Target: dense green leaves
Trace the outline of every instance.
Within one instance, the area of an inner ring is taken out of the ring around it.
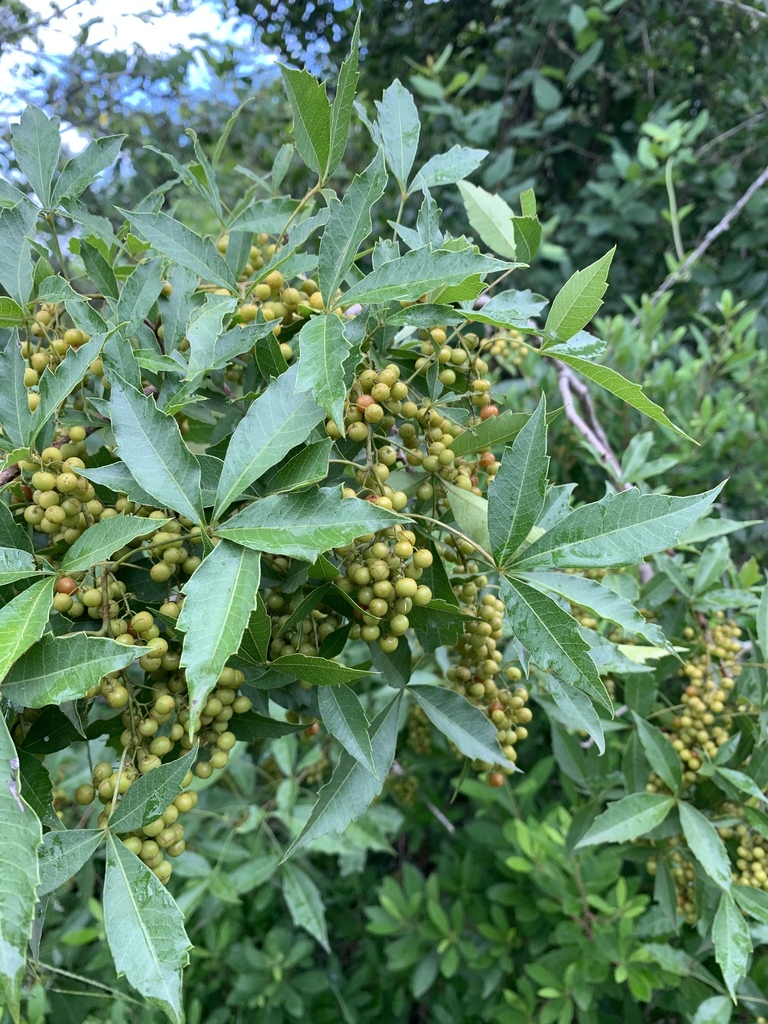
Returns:
[[[48,621],[53,591],[53,579],[45,579],[37,582],[0,608],[0,683],[4,680],[9,670],[16,660],[41,637]]]
[[[181,1024],[184,1018],[181,999],[181,976],[188,959],[190,944],[185,932],[182,914],[172,897],[149,869],[117,839],[110,835],[107,845],[106,875],[104,885],[104,920],[109,947],[118,973],[125,975],[129,983],[148,1000],[160,1007],[174,1024]]]
[[[133,783],[121,799],[109,821],[109,828],[114,833],[125,833],[133,831],[160,817],[174,799],[182,790],[182,783],[187,773],[193,765],[197,754],[196,745],[186,754],[143,775]]]
[[[576,845],[580,848],[606,843],[629,842],[650,831],[664,820],[675,803],[672,797],[651,793],[636,793],[610,804],[606,810],[597,817],[586,833]]]
[[[318,704],[323,723],[330,733],[336,737],[348,753],[371,771],[375,776],[376,772],[368,729],[369,725],[368,719],[357,695],[346,685],[334,686],[323,686],[318,693]]]
[[[294,925],[304,929],[317,940],[326,951],[330,952],[324,906],[318,887],[305,871],[291,863],[283,865],[282,874],[282,891]]]
[[[190,730],[195,727],[206,701],[229,657],[236,653],[255,605],[261,576],[261,558],[258,552],[222,540],[198,567],[184,587],[185,599],[178,621],[178,627],[186,633],[180,663],[186,670],[187,685],[190,697]]]
[[[494,727],[485,715],[460,695],[443,687],[413,684],[409,686],[409,691],[416,699],[428,717],[438,729],[448,737],[465,756],[495,764],[510,766],[499,747]]]

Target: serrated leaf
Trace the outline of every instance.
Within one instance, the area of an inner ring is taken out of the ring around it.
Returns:
[[[650,765],[653,770],[673,793],[679,794],[682,788],[683,781],[682,768],[679,756],[671,744],[670,740],[658,729],[633,712],[633,716],[638,732],[638,737]]]
[[[182,781],[193,766],[198,750],[196,745],[183,756],[163,764],[138,778],[121,798],[109,820],[109,829],[114,834],[131,832],[160,817],[170,804],[182,791]]]
[[[604,753],[605,747],[604,733],[601,722],[590,699],[579,689],[561,684],[557,678],[549,676],[547,680],[547,687],[551,696],[557,707],[563,714],[563,724],[572,729],[583,729],[594,741],[600,754]]]
[[[549,460],[546,454],[546,410],[545,399],[543,394],[536,410],[520,431],[511,447],[506,448],[498,471],[488,487],[488,526],[492,552],[498,564],[502,566],[511,559],[515,552],[528,535],[541,514],[545,500]]]
[[[733,885],[732,894],[743,911],[762,924],[768,924],[768,893],[751,885]]]
[[[263,232],[269,234],[278,234],[288,219],[295,212],[299,202],[288,196],[279,196],[250,203],[235,219],[230,226],[230,232]]]
[[[181,998],[182,970],[187,963],[190,944],[185,931],[182,913],[165,887],[142,861],[127,849],[121,841],[110,835],[108,839],[103,901],[106,936],[118,974],[123,975],[140,994],[162,1009],[174,1024],[183,1024],[184,1015]]]
[[[98,357],[107,336],[102,334],[94,337],[76,350],[70,349],[55,371],[48,365],[40,378],[39,385],[40,401],[31,418],[27,440],[28,446],[32,448],[45,424],[56,414],[61,404],[74,390],[88,372],[89,364]]]
[[[0,546],[13,549],[24,550],[31,554],[35,549],[25,529],[16,522],[8,506],[0,500]]]
[[[281,65],[283,82],[293,113],[292,131],[297,150],[305,163],[322,180],[326,180],[331,152],[331,107],[326,94],[326,88],[306,69],[297,70]]]
[[[215,283],[236,293],[237,285],[234,275],[210,238],[203,238],[167,214],[119,210],[157,252],[161,253],[207,282]]]
[[[38,567],[32,554],[28,551],[12,548],[0,547],[0,586],[30,577],[38,571]]]
[[[345,305],[357,303],[382,303],[397,300],[401,301],[417,299],[423,294],[431,291],[461,285],[469,276],[486,274],[510,269],[514,264],[476,253],[468,249],[457,251],[446,249],[431,250],[422,248],[407,253],[382,264],[344,294],[342,300]]]
[[[344,363],[352,350],[352,343],[345,334],[344,325],[335,314],[315,316],[306,322],[299,334],[301,349],[296,380],[297,390],[311,394],[316,402],[336,424],[343,424],[343,408],[347,390],[344,374]]]
[[[579,357],[568,355],[555,356],[562,362],[573,368],[629,405],[660,424],[670,429],[690,441],[694,440],[668,418],[661,407],[657,405],[645,396],[640,385],[628,381],[616,371],[609,367],[595,364]]]
[[[161,292],[164,278],[164,260],[157,258],[140,263],[125,280],[115,307],[114,322],[124,325],[121,329],[122,335],[127,339],[132,337],[148,315]]]
[[[725,767],[717,766],[714,770],[715,781],[718,776],[750,797],[756,799],[762,803],[768,802],[768,798],[762,791],[751,777],[743,772]]]
[[[658,625],[647,621],[630,602],[599,582],[581,576],[562,573],[539,571],[529,573],[519,573],[520,577],[535,587],[558,594],[572,603],[590,611],[598,618],[606,619],[618,626],[627,633],[635,634],[647,640],[651,644],[671,651],[672,648]]]
[[[34,237],[37,209],[26,199],[10,209],[0,209],[0,283],[12,299],[23,306],[29,299],[33,285],[33,270],[29,237]]]
[[[239,495],[268,469],[277,464],[293,448],[305,441],[314,427],[322,418],[322,411],[310,392],[298,386],[298,366],[294,365],[272,382],[250,406],[245,416],[237,426],[228,447],[218,487],[215,517],[221,514]]]
[[[83,151],[72,157],[65,165],[54,186],[52,203],[55,207],[66,196],[77,197],[90,185],[94,182],[103,171],[112,166],[117,159],[123,141],[128,135],[113,135],[91,140]]]
[[[488,526],[488,500],[470,491],[466,491],[445,480],[443,484],[449,498],[451,510],[458,527],[464,534],[483,548],[486,552],[490,551],[491,544]]]
[[[361,816],[380,793],[393,761],[397,736],[397,727],[401,695],[399,693],[376,717],[371,724],[370,735],[376,776],[344,750],[329,782],[320,789],[317,800],[306,824],[285,855],[284,860],[313,840],[332,832],[341,833],[353,821]]]
[[[602,297],[607,287],[607,275],[615,250],[615,246],[603,257],[583,270],[576,271],[558,293],[552,303],[545,325],[545,331],[556,337],[559,341],[566,341],[588,325],[602,304]]]
[[[729,1024],[732,1018],[733,1004],[727,996],[714,996],[704,1000],[697,1008],[695,1014],[691,1019],[690,1024]]]
[[[629,842],[650,831],[663,822],[676,802],[672,797],[651,793],[635,793],[609,804],[606,810],[597,817],[586,833],[576,845],[575,849],[606,843]]]
[[[430,720],[465,756],[501,766],[512,767],[501,751],[497,738],[495,726],[481,710],[475,707],[464,697],[454,691],[438,686],[411,684],[407,690],[416,699]]]
[[[356,174],[347,188],[341,201],[332,196],[329,202],[329,218],[321,239],[318,260],[318,282],[327,308],[331,305],[337,289],[352,266],[359,246],[371,231],[371,209],[384,193],[387,177],[383,152],[380,148],[369,165],[361,174]]]
[[[61,829],[45,833],[39,855],[39,862],[41,883],[38,892],[38,898],[48,895],[71,878],[92,856],[104,840],[106,834],[100,829]]]
[[[132,541],[162,528],[169,520],[165,519],[159,520],[121,514],[116,516],[97,522],[80,536],[64,555],[60,565],[61,572],[70,572],[84,570],[110,558],[111,555]]]
[[[261,558],[259,553],[222,540],[200,564],[182,589],[186,596],[177,623],[185,635],[180,664],[186,671],[187,686],[189,691],[190,735],[198,723],[200,714],[228,659],[237,652],[245,629],[255,605],[261,576]]]
[[[328,463],[333,443],[330,437],[307,445],[273,472],[268,472],[263,479],[264,486],[269,494],[284,493],[301,489],[324,480],[328,474]]]
[[[236,299],[232,296],[224,296],[208,294],[204,305],[194,311],[186,328],[186,334],[189,344],[187,381],[199,381],[212,364],[216,341],[222,333],[224,320],[236,307]]]
[[[724,844],[713,824],[702,812],[689,803],[681,800],[679,807],[681,826],[687,845],[705,872],[719,887],[727,892],[731,890],[732,876],[730,861]]]
[[[31,935],[36,901],[35,891],[39,880],[37,849],[42,839],[41,825],[37,817],[19,794],[16,764],[16,749],[3,717],[0,713],[0,819],[2,826],[0,833],[0,860],[2,867],[0,874],[0,1005],[9,1010],[15,1022],[19,1021],[22,986],[26,965],[27,945]],[[0,660],[7,637],[0,618]]]
[[[305,871],[291,864],[285,864],[282,869],[282,892],[294,925],[307,931],[326,951],[330,953],[325,915],[325,909],[320,890]]]
[[[339,73],[336,90],[331,110],[329,157],[324,177],[326,181],[333,173],[343,157],[346,146],[352,112],[359,74],[358,70],[359,56],[359,34],[361,13],[359,13],[351,39],[348,57],[342,64]]]
[[[271,662],[270,666],[272,670],[288,676],[293,679],[302,679],[314,685],[325,686],[334,686],[344,684],[350,684],[371,675],[371,671],[352,668],[326,658],[293,653],[284,655]]]
[[[435,155],[428,160],[417,173],[410,186],[409,192],[437,187],[458,182],[473,172],[488,155],[488,151],[481,149],[475,149],[455,145],[445,153]]]
[[[69,636],[56,637],[48,633],[36,642],[32,648],[18,658],[3,682],[2,688],[4,695],[24,706],[36,708],[82,698],[90,687],[96,685],[102,676],[127,667],[138,655],[138,650],[107,638],[89,637],[82,633],[76,633]]]
[[[28,402],[28,392],[23,380],[26,363],[13,336],[7,343],[4,350],[0,354],[0,421],[4,435],[14,446],[22,448],[28,447],[26,443],[29,434],[32,415]]]
[[[12,299],[4,296],[0,298],[0,328],[6,328],[18,326],[22,323],[24,316],[24,311],[20,305]]]
[[[271,620],[260,593],[257,597],[255,609],[251,613],[242,637],[238,653],[239,657],[256,665],[264,664],[267,660],[271,636]]]
[[[501,576],[500,597],[504,602],[508,621],[515,635],[534,656],[537,664],[558,676],[563,682],[577,686],[612,712],[614,706],[600,678],[595,664],[589,655],[590,645],[582,638],[577,622],[552,599],[536,590],[523,580]]]
[[[203,520],[200,465],[185,444],[175,420],[161,412],[150,397],[145,396],[126,383],[114,378],[111,382],[109,409],[112,426],[120,456],[134,477],[141,480],[141,487],[154,497],[161,507],[169,507],[199,523]]]
[[[400,520],[398,516],[369,502],[354,498],[342,498],[340,488],[312,488],[296,494],[270,496],[254,502],[218,527],[217,534],[250,548],[314,562],[318,556],[335,547],[340,547],[367,533],[390,527]]]
[[[280,737],[305,731],[307,727],[305,723],[294,724],[275,720],[252,711],[235,716],[228,725],[238,740],[249,742],[259,739],[276,739]]]
[[[347,752],[375,775],[376,773],[368,728],[370,724],[360,701],[355,692],[346,685],[339,686],[322,686],[318,692],[318,702],[320,715],[326,728],[341,744]]]
[[[684,497],[655,494],[642,494],[634,488],[607,495],[600,501],[582,506],[571,513],[526,549],[515,563],[515,569],[608,567],[635,564],[651,554],[674,546],[679,533],[703,514],[722,489],[721,485],[702,494]]]
[[[382,94],[382,100],[375,103],[378,114],[376,125],[379,137],[378,141],[383,145],[387,162],[403,194],[407,191],[408,178],[416,155],[420,132],[420,120],[412,94],[396,79]]]
[[[517,256],[522,262],[528,264],[532,262],[540,247],[542,236],[542,227],[537,217],[519,217],[515,216],[512,220]]]
[[[84,264],[86,272],[90,280],[101,292],[106,299],[117,300],[119,292],[116,276],[110,264],[105,258],[97,247],[90,244],[86,239],[80,241],[80,250],[79,254]]]
[[[516,259],[516,245],[513,221],[514,214],[506,202],[500,196],[489,193],[484,189],[466,181],[459,181],[458,186],[470,224],[484,244],[499,255],[512,260]]]
[[[712,940],[715,952],[715,958],[721,969],[725,983],[732,1000],[736,1002],[736,983],[747,974],[750,957],[753,948],[748,926],[732,895],[727,891],[722,893],[712,927]]]
[[[53,579],[45,579],[33,584],[19,595],[0,608],[0,682],[4,680],[9,670],[16,660],[33,644],[40,639],[47,624],[50,612],[53,592]]]
[[[45,210],[51,209],[51,186],[61,148],[60,121],[58,117],[49,118],[40,108],[32,104],[28,104],[21,115],[20,122],[11,126],[12,145],[18,166],[40,201]]]

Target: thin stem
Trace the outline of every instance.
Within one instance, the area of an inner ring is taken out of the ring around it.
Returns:
[[[432,523],[466,541],[486,560],[488,564],[495,567],[495,561],[492,555],[488,553],[485,549],[459,530],[434,518],[420,514],[413,513],[409,513],[408,517],[414,519],[420,519]]]
[[[674,158],[670,157],[667,161],[665,169],[665,181],[669,205],[670,221],[672,230],[675,249],[678,260],[683,261],[685,258],[685,252],[680,231],[680,222],[672,174]]]

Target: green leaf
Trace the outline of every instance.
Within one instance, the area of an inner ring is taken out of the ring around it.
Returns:
[[[562,685],[557,678],[550,675],[547,679],[547,685],[550,695],[563,716],[561,720],[566,727],[572,729],[583,729],[594,740],[600,754],[604,753],[605,747],[605,739],[601,722],[591,701],[582,691],[574,687]]]
[[[607,275],[615,250],[615,246],[603,257],[583,270],[575,272],[558,293],[552,303],[544,329],[560,341],[567,341],[585,327],[593,318],[602,304],[602,297],[607,287]]]
[[[77,197],[96,180],[102,172],[113,165],[117,158],[123,141],[128,135],[115,135],[92,139],[84,150],[71,158],[65,165],[57,181],[53,192],[52,205],[56,206],[62,198],[69,196]]]
[[[28,588],[0,609],[0,683],[4,680],[9,670],[16,660],[33,644],[40,639],[48,622],[53,592],[53,579],[45,579],[33,584]]]
[[[514,264],[476,253],[469,249],[457,251],[446,249],[427,250],[423,248],[410,251],[406,255],[385,262],[346,292],[341,299],[345,305],[356,303],[382,303],[397,300],[401,301],[418,299],[423,293],[458,285],[471,275],[477,274],[481,275],[510,269]]]
[[[308,400],[321,407],[328,417],[341,426],[344,420],[343,408],[347,390],[344,374],[344,364],[352,349],[352,343],[345,334],[344,325],[335,314],[314,316],[306,322],[299,334],[301,349],[296,378],[296,389],[305,393]]]
[[[278,234],[297,208],[299,202],[288,196],[281,196],[250,203],[235,219],[230,226],[230,232],[262,232],[270,234]]]
[[[207,282],[214,283],[237,293],[237,283],[232,272],[209,237],[203,238],[167,214],[119,210],[157,252],[161,253]]]
[[[763,924],[768,924],[768,893],[751,885],[734,885],[731,891],[736,901],[744,912]]]
[[[331,161],[332,112],[327,96],[325,84],[321,83],[306,69],[296,70],[280,64],[283,82],[293,113],[293,123],[292,130],[297,150],[305,163],[324,182],[327,178],[327,170]],[[342,105],[346,106],[346,98],[340,102],[339,115],[343,114]]]
[[[361,14],[359,12],[350,43],[349,55],[340,67],[336,91],[331,111],[329,157],[324,176],[325,181],[332,175],[342,159],[346,146],[354,100],[359,76],[358,68],[359,58],[359,34]]]
[[[492,551],[499,566],[509,561],[530,532],[543,510],[547,485],[548,458],[546,454],[546,409],[544,394],[533,415],[519,432],[511,448],[505,449],[499,470],[488,487],[488,526]]]
[[[727,996],[714,996],[706,999],[698,1006],[695,1014],[691,1019],[691,1024],[730,1024],[732,1017],[733,1005]]]
[[[376,125],[379,138],[374,140],[383,145],[387,162],[400,187],[401,193],[406,193],[408,179],[416,154],[420,132],[420,122],[418,112],[411,93],[396,79],[383,93],[382,100],[375,103],[378,114]]]
[[[466,181],[459,181],[458,186],[470,224],[484,244],[499,255],[512,260],[516,259],[516,245],[513,221],[514,215],[512,210],[502,198]]]
[[[35,550],[26,530],[21,525],[17,524],[9,508],[4,502],[0,501],[0,547],[13,548],[26,551],[31,554]]]
[[[241,640],[241,645],[238,651],[238,656],[256,665],[266,664],[271,638],[271,621],[262,597],[258,595],[255,609],[250,616]]]
[[[330,954],[324,904],[320,891],[314,882],[305,871],[291,864],[285,864],[282,869],[282,892],[294,925],[307,931]]]
[[[371,723],[370,734],[376,776],[344,750],[329,782],[320,789],[317,800],[306,824],[285,855],[284,860],[313,840],[331,832],[342,833],[352,821],[360,817],[380,793],[393,761],[397,736],[397,728],[401,695],[397,694]]]
[[[80,256],[83,261],[87,275],[91,281],[107,299],[116,300],[119,293],[116,277],[112,268],[99,249],[83,239],[80,243]]]
[[[30,577],[38,571],[37,563],[30,552],[14,548],[0,547],[0,586]]]
[[[672,430],[689,441],[694,440],[667,417],[662,408],[643,395],[642,387],[625,379],[622,375],[609,367],[595,364],[579,357],[568,355],[557,355],[557,359],[571,367],[617,397],[624,402],[660,424]]]
[[[23,798],[29,805],[44,826],[60,829],[61,825],[53,806],[52,795],[52,783],[50,775],[42,760],[36,757],[31,750],[24,748],[18,750],[19,764],[19,780],[20,792]],[[30,734],[26,734],[25,743]]]
[[[161,507],[169,507],[199,523],[203,520],[200,465],[185,444],[175,420],[161,412],[150,397],[145,396],[118,378],[112,378],[109,404],[110,416],[119,454],[133,476],[141,481],[141,487],[154,497]]]
[[[481,149],[474,149],[458,145],[454,145],[450,150],[445,153],[435,155],[428,160],[417,173],[410,187],[410,192],[428,189],[458,182],[473,172],[488,155],[488,151]]]
[[[449,498],[451,510],[458,527],[464,534],[483,548],[486,552],[490,551],[491,543],[488,525],[488,500],[470,491],[466,491],[444,480],[443,485]]]
[[[271,496],[254,502],[221,525],[216,531],[218,535],[255,550],[281,554],[285,557],[302,559],[312,562],[331,548],[343,546],[365,534],[393,526],[400,519],[397,515],[366,501],[355,498],[343,498],[339,488],[313,488],[296,494]]]
[[[683,785],[682,769],[680,759],[667,736],[634,712],[632,713],[637,729],[640,742],[651,767],[673,793],[679,794]]]
[[[305,723],[294,724],[275,720],[255,712],[251,711],[235,716],[228,725],[238,740],[249,742],[259,739],[273,739],[292,734],[305,731],[307,727]]]
[[[515,569],[608,567],[635,564],[648,555],[674,546],[679,533],[702,515],[721,491],[722,485],[702,494],[685,497],[675,497],[659,494],[642,494],[634,488],[607,495],[600,501],[582,506],[571,513],[526,549],[515,564]]]
[[[759,647],[764,659],[768,659],[768,585],[764,585],[762,591],[756,614],[756,628]]]
[[[208,294],[204,305],[194,311],[187,326],[186,335],[189,342],[188,369],[186,380],[199,381],[212,366],[213,355],[217,340],[223,332],[223,324],[226,317],[236,309],[236,301],[234,297]]]
[[[606,810],[597,817],[586,833],[576,845],[575,849],[606,843],[629,842],[649,832],[664,821],[675,802],[672,797],[651,793],[635,793],[609,804]]]
[[[725,846],[716,829],[707,817],[700,811],[689,803],[681,801],[678,807],[683,834],[689,848],[708,876],[722,889],[729,893],[732,883],[732,874],[730,862]]]
[[[369,733],[369,722],[362,705],[356,693],[346,685],[321,687],[318,692],[318,702],[320,715],[326,728],[341,744],[347,752],[375,775],[376,773]]]
[[[581,576],[557,572],[536,571],[531,573],[518,573],[520,577],[536,588],[556,593],[572,603],[588,610],[598,618],[606,619],[620,627],[625,632],[638,635],[652,645],[673,650],[659,626],[646,620],[630,602],[602,584]]]
[[[762,803],[768,802],[768,797],[763,793],[761,789],[751,777],[740,771],[719,766],[714,768],[715,781],[718,776],[742,792],[753,798],[758,800]]]
[[[37,211],[33,204],[26,200],[9,209],[0,209],[0,283],[5,289],[10,297],[22,306],[29,300],[33,285],[33,270],[29,237],[34,238]]]
[[[512,222],[513,226],[515,243],[518,257],[521,261],[528,264],[532,262],[540,247],[542,236],[542,227],[537,217],[514,217]]]
[[[310,392],[297,384],[299,370],[296,364],[273,381],[250,406],[245,416],[237,426],[228,447],[219,483],[214,517],[218,517],[242,492],[270,468],[280,462],[290,450],[305,441],[314,427],[322,418],[322,411]]]
[[[504,601],[508,621],[515,635],[535,657],[537,664],[557,675],[563,682],[577,686],[611,711],[614,707],[589,653],[590,645],[582,638],[577,622],[552,599],[536,590],[522,580],[501,576],[500,597]]]
[[[182,913],[165,887],[142,861],[129,851],[121,841],[110,835],[108,839],[103,901],[106,935],[116,969],[145,998],[162,1009],[174,1024],[183,1024],[184,1015],[181,998],[182,970],[187,963],[190,944],[185,931]]]
[[[161,529],[169,520],[164,520],[120,514],[97,522],[81,535],[64,555],[59,568],[63,572],[81,571],[90,568],[100,562],[108,560],[113,554],[134,540]]]
[[[58,117],[50,118],[38,107],[29,103],[25,108],[18,123],[11,126],[12,145],[18,166],[35,193],[44,209],[51,209],[51,186],[61,148],[60,121]]]
[[[77,873],[80,869],[92,856],[104,840],[106,834],[100,829],[78,829],[71,830],[61,829],[45,833],[39,855],[39,860],[41,884],[37,894],[39,899],[51,893]]]
[[[114,313],[113,322],[123,325],[122,332],[126,340],[132,337],[148,315],[161,292],[164,276],[164,260],[157,258],[139,264],[124,282]]]
[[[361,174],[356,174],[347,188],[341,201],[332,196],[329,201],[329,218],[321,239],[318,262],[318,282],[327,307],[331,305],[337,289],[352,266],[359,246],[371,231],[371,209],[384,193],[387,181],[383,150],[379,149],[368,167]]]
[[[20,305],[12,299],[5,297],[0,297],[0,328],[5,328],[14,327],[20,325],[24,317],[24,311]]]
[[[715,958],[721,969],[726,986],[734,1004],[737,1000],[736,983],[747,974],[750,957],[753,948],[748,926],[732,895],[727,891],[722,893],[712,927],[712,940],[715,952]]]
[[[15,447],[27,448],[26,440],[29,435],[30,424],[32,415],[28,403],[28,392],[23,380],[26,363],[13,336],[7,343],[0,356],[0,421],[4,435]]]
[[[160,817],[170,804],[182,791],[183,780],[194,764],[198,751],[196,745],[183,756],[163,764],[138,778],[121,798],[109,820],[109,829],[113,834],[131,832]]]
[[[0,819],[2,826],[0,833],[0,943],[0,1005],[9,1010],[15,1022],[19,1022],[22,986],[26,965],[27,945],[31,935],[36,902],[35,890],[39,880],[37,848],[42,840],[41,824],[31,809],[18,795],[17,752],[2,714],[0,714]],[[9,638],[0,618],[0,655]]]
[[[185,635],[180,664],[186,671],[187,686],[189,691],[190,735],[198,724],[200,714],[228,659],[238,651],[243,634],[255,605],[261,576],[261,558],[259,553],[222,540],[201,563],[182,589],[186,596],[177,623]]]
[[[32,448],[45,424],[55,415],[61,404],[74,390],[88,372],[89,364],[98,357],[106,338],[105,334],[101,334],[94,337],[75,351],[70,349],[55,371],[48,365],[40,378],[39,385],[40,402],[32,415],[27,440],[28,446]]]
[[[281,656],[274,660],[270,666],[272,670],[288,676],[293,679],[302,679],[314,685],[327,686],[333,686],[343,684],[350,684],[371,675],[371,671],[351,668],[332,660],[321,657],[295,653]]]
[[[413,684],[407,690],[418,702],[430,720],[465,756],[501,766],[512,767],[501,751],[496,735],[496,728],[486,715],[458,693],[440,686]]]
[[[152,507],[156,504],[156,499],[145,491],[136,481],[125,464],[121,460],[107,465],[96,468],[78,468],[78,474],[84,476],[93,483],[97,484],[117,494],[125,494],[131,501]]]
[[[96,685],[102,676],[127,667],[138,655],[138,650],[107,638],[89,637],[80,632],[69,636],[56,637],[47,633],[14,663],[3,683],[2,690],[5,695],[23,706],[36,708],[82,698],[90,687]]]
[[[328,474],[328,465],[333,443],[330,437],[322,440],[308,444],[273,472],[268,472],[263,479],[262,483],[269,494],[284,493],[301,489],[324,480]]]
[[[530,414],[514,412],[509,409],[497,417],[490,417],[486,420],[465,429],[451,444],[451,448],[458,457],[480,451],[484,448],[508,442],[515,439],[530,418]]]

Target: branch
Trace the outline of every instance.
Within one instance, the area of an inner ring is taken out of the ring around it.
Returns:
[[[1,489],[18,477],[21,471],[18,463],[14,463],[9,466],[0,472],[0,489]],[[65,444],[69,442],[69,437],[65,435],[53,441],[52,447],[61,448]],[[85,428],[87,436],[102,428],[100,426],[90,426]]]
[[[556,368],[559,390],[564,403],[566,417],[572,423],[598,455],[601,462],[609,471],[621,489],[626,489],[629,485],[621,482],[622,470],[598,419],[588,389],[566,364],[557,363]],[[575,405],[577,401],[582,414]],[[578,396],[574,399],[573,391]]]
[[[723,6],[732,7],[740,10],[743,12],[761,19],[768,18],[768,12],[759,9],[743,3],[739,2],[739,0],[716,0],[714,1],[723,5]]]

